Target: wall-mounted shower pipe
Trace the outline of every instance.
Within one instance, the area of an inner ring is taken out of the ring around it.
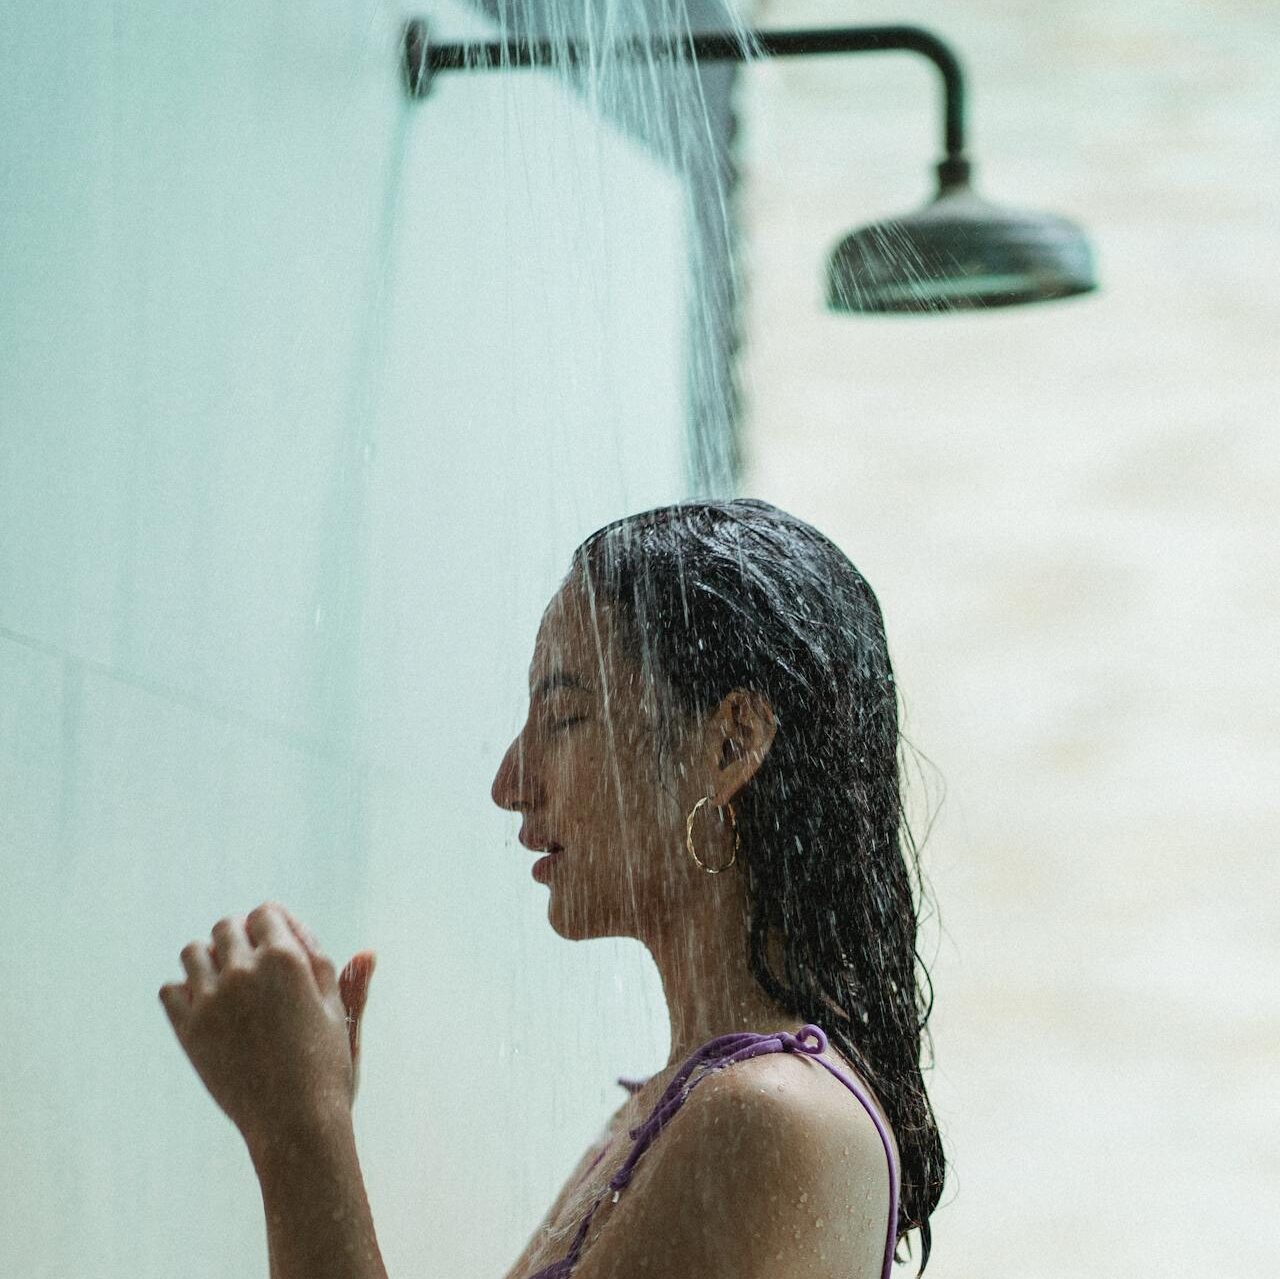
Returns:
[[[964,81],[957,56],[941,39],[920,27],[896,25],[783,31],[747,31],[743,39],[730,32],[620,41],[608,49],[607,56],[662,57],[690,60],[750,62],[759,55],[768,57],[909,50],[927,56],[941,72],[944,92],[944,158],[937,164],[938,192],[928,206],[903,217],[871,224],[846,235],[831,253],[827,268],[827,306],[843,313],[901,313],[940,312],[1046,301],[1089,292],[1097,288],[1091,249],[1080,228],[1062,217],[999,207],[979,197],[971,185],[971,166],[964,152]],[[402,46],[404,83],[411,97],[426,97],[433,74],[443,71],[503,69],[536,66],[579,65],[601,51],[574,41],[525,40],[431,45],[423,18],[405,22]]]
[[[609,47],[608,56],[675,58],[694,61],[754,61],[758,55],[777,57],[864,52],[915,51],[932,61],[942,76],[944,100],[943,152],[948,161],[963,160],[965,91],[961,66],[955,53],[942,39],[922,28],[903,25],[748,32],[749,40],[743,41],[731,33],[705,33],[690,36],[624,40]],[[405,22],[402,60],[408,94],[419,99],[429,93],[431,77],[440,71],[500,69],[564,64],[578,66],[590,56],[583,43],[571,41],[566,44],[546,40],[432,44],[428,41],[426,20],[415,18]]]

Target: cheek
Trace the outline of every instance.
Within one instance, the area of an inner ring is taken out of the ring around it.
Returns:
[[[566,809],[585,814],[585,810],[599,806],[611,789],[609,757],[595,732],[583,733],[580,727],[567,730],[573,740],[567,737],[556,746],[545,750],[543,758],[546,774],[561,805]]]
[[[675,788],[672,779],[663,776],[656,735],[649,729],[594,721],[567,731],[573,736],[547,757],[566,805],[579,812],[584,823],[603,833],[617,834],[621,824],[634,840],[638,824],[649,830],[656,822],[669,825],[675,812],[670,796]]]

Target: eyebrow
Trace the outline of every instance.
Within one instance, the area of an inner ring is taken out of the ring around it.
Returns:
[[[559,669],[539,680],[530,693],[531,697],[559,687],[572,688],[591,693],[591,687],[574,674]]]

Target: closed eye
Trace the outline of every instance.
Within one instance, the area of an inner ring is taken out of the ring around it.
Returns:
[[[580,716],[553,722],[551,726],[553,731],[581,722],[588,717]]]

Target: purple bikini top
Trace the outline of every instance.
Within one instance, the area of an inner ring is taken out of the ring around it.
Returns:
[[[863,1089],[845,1073],[819,1056],[827,1049],[828,1038],[817,1024],[805,1024],[797,1036],[785,1031],[767,1035],[748,1032],[719,1036],[707,1042],[687,1059],[644,1124],[627,1131],[634,1142],[630,1155],[607,1185],[615,1203],[631,1178],[635,1165],[698,1081],[684,1087],[685,1080],[698,1065],[714,1061],[716,1070],[765,1053],[781,1051],[802,1052],[819,1058],[819,1062],[852,1091],[871,1117],[880,1136],[888,1162],[890,1174],[890,1196],[885,1255],[880,1279],[891,1279],[898,1212],[900,1172],[886,1128]],[[567,1256],[535,1273],[530,1279],[569,1279],[596,1210],[604,1197],[602,1192],[583,1219]],[[634,1095],[647,1081],[619,1078],[618,1083]],[[589,1173],[608,1151],[608,1144],[582,1175]]]

